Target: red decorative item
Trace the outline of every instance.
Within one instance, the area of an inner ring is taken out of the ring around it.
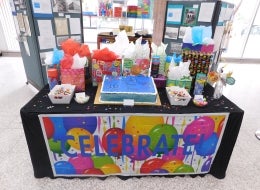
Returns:
[[[86,91],[85,90],[85,73],[84,68],[78,69],[67,69],[61,68],[61,83],[64,84],[71,84],[76,86],[75,91],[76,92]]]
[[[68,39],[61,44],[62,49],[64,52],[64,54],[68,54],[72,56],[73,56],[77,53],[79,52],[80,47],[80,43],[77,42],[70,38]]]
[[[104,134],[102,138],[102,145],[104,149],[105,149],[107,153],[108,152],[108,148],[110,144],[108,144],[108,138],[111,134],[112,135],[116,137],[112,139],[114,140],[111,140],[113,145],[116,144],[117,146],[113,148],[111,148],[111,151],[119,156],[122,155],[122,139],[124,134],[125,134],[124,130],[123,130],[119,128],[111,128],[107,130]]]
[[[157,169],[161,169],[161,167],[165,162],[164,160],[157,158],[152,158],[154,159],[147,160],[143,163],[140,169],[140,173],[153,173],[151,172]]]

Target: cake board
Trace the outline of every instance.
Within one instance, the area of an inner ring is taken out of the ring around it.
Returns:
[[[101,87],[102,83],[98,83],[98,86],[96,94],[94,101],[94,104],[104,104],[108,105],[106,104],[117,105],[123,105],[123,102],[119,102],[107,101],[100,101],[100,95]],[[146,102],[134,102],[134,105],[146,105],[157,106],[161,106],[161,103],[159,95],[157,93],[156,102],[152,103]]]

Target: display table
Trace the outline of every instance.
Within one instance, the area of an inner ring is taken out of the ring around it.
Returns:
[[[97,87],[87,86],[85,93],[91,97],[87,104],[78,104],[73,99],[69,105],[53,105],[48,98],[49,89],[47,85],[22,108],[20,112],[33,167],[35,178],[50,177],[81,177],[96,176],[101,177],[115,175],[125,178],[135,176],[154,175],[158,176],[191,175],[201,175],[210,174],[220,179],[225,177],[226,170],[239,132],[244,113],[240,108],[223,96],[217,100],[212,99],[213,88],[207,84],[205,88],[205,96],[209,103],[206,107],[200,108],[193,105],[192,101],[185,107],[170,105],[164,88],[158,89],[161,105],[137,106],[132,107],[119,105],[93,105]]]

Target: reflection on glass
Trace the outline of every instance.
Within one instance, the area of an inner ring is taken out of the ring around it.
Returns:
[[[246,58],[260,58],[259,50],[260,38],[260,10],[259,12],[258,10],[252,27],[249,34],[249,38],[247,43],[245,49],[243,57]],[[259,10],[259,8],[257,9]]]
[[[254,10],[255,10],[258,4],[259,0],[251,0],[249,4],[248,1],[242,1],[242,2],[239,8],[236,13],[233,21],[233,25],[231,33],[231,37],[229,41],[228,48],[222,55],[222,57],[231,58],[255,58],[260,57],[256,50],[256,44],[259,44],[260,41],[258,31],[260,32],[260,14],[258,10],[257,13],[251,32],[250,27],[255,14]],[[237,6],[239,4],[240,0],[234,0],[229,2],[233,3]],[[248,40],[247,42],[247,37],[249,34]],[[243,54],[243,49],[244,51],[244,55]],[[244,50],[244,46],[245,46],[245,50]]]

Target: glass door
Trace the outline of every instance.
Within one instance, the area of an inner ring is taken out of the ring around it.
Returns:
[[[234,15],[232,29],[228,45],[227,50],[222,53],[222,57],[227,61],[234,61],[252,59],[260,61],[260,56],[257,46],[260,42],[260,17],[259,8],[260,0],[253,0],[249,1],[241,0],[229,0],[228,2],[232,3],[236,6],[236,11]]]
[[[251,26],[249,34],[247,43],[246,44],[244,49],[243,56],[244,58],[248,58],[259,59],[259,63],[260,61],[259,47],[260,41],[260,11],[259,6],[260,4],[258,0],[258,2],[257,11],[253,20],[253,22]]]

